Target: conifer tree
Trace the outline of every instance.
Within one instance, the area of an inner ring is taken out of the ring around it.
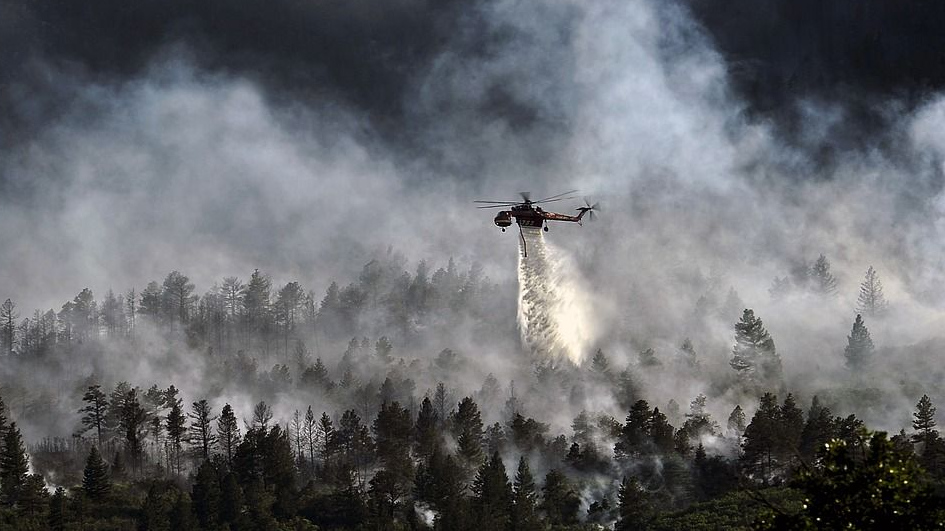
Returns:
[[[797,405],[793,395],[789,393],[779,409],[778,414],[778,431],[777,435],[778,445],[779,461],[786,463],[794,459],[798,454],[800,441],[804,425],[804,420],[803,413]]]
[[[46,482],[42,475],[38,474],[28,474],[22,488],[18,505],[19,513],[24,516],[26,521],[33,522],[47,509],[49,494],[46,488]]]
[[[810,269],[810,276],[811,288],[815,293],[831,297],[837,295],[837,281],[830,271],[830,264],[825,255],[821,254]]]
[[[916,406],[916,410],[913,415],[913,428],[916,432],[913,436],[913,441],[927,445],[931,445],[939,437],[939,432],[935,430],[936,424],[935,417],[936,409],[933,405],[928,395],[923,395]]]
[[[101,456],[97,447],[92,446],[86,462],[85,468],[83,472],[82,488],[87,497],[94,501],[99,502],[103,501],[108,495],[111,489],[111,482],[108,471],[108,468]]]
[[[49,512],[47,522],[49,531],[64,531],[66,523],[66,503],[65,490],[59,485],[56,489],[50,500]]]
[[[509,521],[512,497],[511,486],[504,465],[498,452],[495,452],[490,459],[480,466],[472,486],[473,498],[473,508],[479,526],[483,529],[503,529],[507,527]]]
[[[222,453],[228,463],[232,462],[233,457],[241,439],[239,426],[232,408],[229,404],[225,404],[217,421],[217,439]]]
[[[851,333],[848,337],[848,344],[844,351],[847,367],[852,370],[861,370],[870,364],[873,355],[874,346],[867,328],[860,314],[857,314]]]
[[[199,524],[204,529],[216,529],[222,500],[221,499],[222,494],[219,482],[219,471],[214,463],[210,460],[206,460],[199,466],[192,488],[192,496],[193,508]]]
[[[483,425],[478,405],[469,397],[465,397],[459,404],[458,408],[451,416],[451,422],[458,446],[458,455],[467,470],[472,469],[479,466],[483,458]]]
[[[615,531],[634,531],[647,528],[651,525],[654,515],[652,504],[636,478],[624,477],[618,492],[619,508],[619,518],[615,526]]]
[[[739,322],[735,324],[735,344],[733,348],[733,356],[730,364],[742,380],[757,385],[771,385],[780,381],[781,375],[781,361],[776,351],[774,342],[764,327],[761,319],[756,317],[753,310],[745,309]]]
[[[575,524],[578,518],[578,511],[581,501],[579,497],[569,484],[565,475],[555,468],[546,474],[542,491],[542,499],[538,508],[545,514],[548,522],[553,526]]]
[[[536,487],[528,466],[528,462],[523,455],[519,461],[518,467],[513,485],[512,507],[510,517],[510,531],[540,531],[542,527],[537,515],[537,500]]]
[[[746,428],[746,416],[740,405],[736,405],[733,409],[727,421],[727,430],[739,438],[743,435]]]
[[[651,414],[648,403],[644,400],[639,400],[631,407],[614,449],[616,459],[621,460],[637,457],[649,451],[651,447],[650,434],[650,426]]]
[[[888,308],[888,303],[884,296],[882,284],[877,273],[871,265],[867,271],[864,280],[861,284],[856,307],[856,312],[872,317],[879,317],[885,314]]]
[[[19,316],[15,311],[15,305],[8,297],[0,306],[0,354],[9,356],[13,354],[15,345],[16,322]]]
[[[136,472],[140,458],[143,450],[142,443],[144,426],[148,419],[146,411],[142,408],[137,396],[137,389],[131,389],[121,398],[119,406],[120,415],[119,422],[119,426],[124,435],[127,450],[132,459],[133,468]]]
[[[190,442],[201,459],[208,459],[212,448],[216,445],[217,439],[212,429],[212,423],[215,419],[212,415],[211,409],[206,399],[202,399],[192,404],[192,411],[187,415],[191,420],[191,425],[189,429]]]
[[[14,422],[9,425],[4,435],[3,445],[0,449],[0,502],[9,507],[13,507],[19,502],[26,484],[29,467],[20,431]]]
[[[437,414],[429,397],[425,397],[421,403],[421,405],[414,428],[414,449],[416,454],[420,460],[424,461],[429,459],[438,445],[438,422]]]
[[[181,471],[181,457],[183,441],[186,431],[186,420],[182,410],[182,400],[178,398],[172,401],[166,420],[167,443],[170,453],[169,468],[179,474]]]
[[[77,412],[83,413],[81,420],[83,431],[94,430],[97,438],[97,444],[101,447],[103,440],[103,432],[106,426],[106,418],[108,407],[107,399],[105,394],[101,389],[100,385],[96,385],[88,386],[88,389],[83,396],[83,401],[87,404]]]
[[[755,478],[760,478],[763,483],[767,484],[770,480],[774,469],[777,464],[776,458],[779,441],[779,409],[776,397],[770,393],[766,393],[761,397],[759,407],[745,431],[744,438],[742,460],[746,470]]]
[[[820,452],[824,450],[827,443],[837,435],[830,409],[821,405],[818,397],[814,396],[807,416],[807,420],[801,435],[799,450],[801,457],[809,463],[814,462]]]

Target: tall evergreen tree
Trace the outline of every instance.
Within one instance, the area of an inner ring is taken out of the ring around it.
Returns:
[[[0,306],[0,354],[6,355],[10,355],[14,354],[16,326],[17,320],[19,316],[15,310],[15,304],[8,297]]]
[[[512,490],[504,465],[497,451],[491,458],[480,466],[472,486],[473,498],[473,509],[479,526],[483,529],[504,529],[508,526],[512,499]]]
[[[205,460],[198,469],[194,481],[191,495],[194,512],[202,529],[213,529],[217,527],[222,500],[222,493],[219,482],[220,472],[211,460]]]
[[[551,527],[557,526],[570,525],[578,522],[578,511],[581,502],[580,498],[570,485],[565,475],[555,468],[546,474],[542,491],[542,498],[538,508],[544,513]]]
[[[179,475],[181,471],[181,459],[182,447],[186,431],[186,420],[182,410],[182,400],[178,398],[172,401],[166,420],[167,442],[169,450],[169,467]]]
[[[523,455],[520,459],[512,489],[512,504],[509,527],[510,531],[540,531],[542,526],[537,514],[537,498],[536,487],[526,459]]]
[[[811,288],[814,293],[820,294],[826,296],[835,296],[837,293],[837,281],[830,271],[830,264],[825,255],[821,254],[810,269],[810,276]]]
[[[872,317],[879,317],[885,314],[888,308],[888,303],[884,296],[882,284],[877,273],[871,265],[867,271],[864,280],[861,284],[856,307],[856,312]]]
[[[799,450],[801,457],[809,463],[814,462],[825,448],[827,443],[836,436],[835,424],[830,410],[820,404],[819,398],[815,396],[812,400],[805,425],[800,438]]]
[[[49,513],[47,523],[49,531],[64,531],[66,524],[66,501],[65,490],[59,485],[56,489],[50,500]]]
[[[217,439],[222,453],[228,463],[230,463],[241,439],[239,426],[235,415],[229,403],[225,404],[217,421]]]
[[[439,421],[437,414],[429,397],[425,397],[421,403],[414,429],[414,449],[416,454],[421,461],[426,461],[431,457],[434,451],[439,444],[439,436],[438,427]]]
[[[106,425],[106,417],[108,409],[107,397],[103,391],[101,391],[100,385],[91,385],[83,396],[83,401],[87,404],[77,412],[84,414],[81,419],[83,431],[94,430],[97,438],[97,444],[101,447],[103,440],[103,435]]]
[[[478,406],[470,397],[466,397],[459,404],[458,408],[451,416],[451,422],[458,445],[458,455],[465,467],[469,470],[479,466],[483,458],[483,424]]]
[[[18,504],[26,484],[29,467],[25,449],[20,432],[15,422],[9,424],[4,436],[3,444],[0,450],[0,502],[9,507],[13,507]]]
[[[931,445],[939,436],[939,432],[935,430],[936,424],[935,417],[936,409],[933,405],[928,395],[923,395],[916,406],[916,410],[913,415],[913,428],[916,432],[913,436],[913,441],[917,443],[921,443],[927,446]]]
[[[614,448],[616,460],[623,460],[638,457],[646,453],[651,449],[650,430],[651,413],[647,402],[641,399],[634,403],[630,410]]]
[[[142,407],[138,398],[136,389],[130,389],[122,398],[120,402],[120,414],[119,425],[125,439],[126,449],[132,460],[133,468],[137,470],[143,450],[142,445],[145,425],[148,419],[146,411]]]
[[[191,445],[195,448],[196,454],[202,459],[209,459],[211,450],[217,444],[217,438],[212,429],[212,423],[216,418],[212,416],[212,412],[208,401],[203,399],[192,403],[192,411],[187,415],[191,420],[191,425],[189,429],[190,441]]]
[[[653,520],[654,512],[651,501],[636,478],[624,477],[618,492],[619,508],[619,518],[615,526],[615,531],[633,531],[649,528]]]
[[[83,473],[82,487],[83,491],[88,498],[96,502],[102,502],[109,494],[111,490],[111,482],[108,471],[108,467],[102,458],[97,447],[93,446],[89,453]]]
[[[874,346],[867,328],[860,314],[857,314],[851,333],[848,337],[848,344],[844,351],[847,367],[853,370],[861,370],[870,364],[873,355]]]
[[[727,430],[739,438],[744,434],[746,427],[746,416],[740,405],[736,405],[733,409],[727,421]]]
[[[742,380],[755,385],[773,385],[781,380],[781,360],[776,351],[774,342],[764,327],[761,319],[756,317],[753,310],[745,309],[739,322],[735,324],[735,344],[733,348],[733,356],[730,364]]]
[[[761,397],[759,407],[745,431],[744,437],[742,461],[746,470],[752,478],[759,479],[766,484],[770,481],[777,464],[777,453],[779,441],[779,419],[780,413],[776,397],[770,393],[766,393]]]

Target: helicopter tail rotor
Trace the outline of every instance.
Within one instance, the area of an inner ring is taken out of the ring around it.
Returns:
[[[587,216],[590,221],[594,221],[597,215],[596,213],[601,211],[599,201],[592,204],[589,202],[587,198],[584,198],[584,206],[577,209],[582,212],[586,212]]]

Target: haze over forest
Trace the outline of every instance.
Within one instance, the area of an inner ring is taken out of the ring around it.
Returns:
[[[0,303],[0,529],[514,529],[627,529],[804,528],[829,517],[833,525],[927,528],[941,521],[945,444],[934,427],[943,387],[945,66],[941,28],[945,11],[938,3],[673,0],[526,3],[511,0],[363,2],[113,1],[0,0]],[[542,198],[575,188],[579,193],[546,209],[570,214],[586,200],[604,205],[595,222],[554,224],[530,244],[542,251],[524,259],[516,227],[503,234],[473,200],[517,200],[522,190]],[[873,486],[891,496],[889,503],[866,506]],[[875,464],[901,462],[897,473]]]

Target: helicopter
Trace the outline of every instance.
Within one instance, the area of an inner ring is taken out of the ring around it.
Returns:
[[[542,229],[547,232],[549,228],[546,221],[559,221],[574,222],[580,225],[585,214],[588,214],[589,219],[593,220],[595,211],[599,210],[599,202],[592,205],[585,199],[585,205],[576,209],[579,213],[575,215],[568,215],[545,211],[537,205],[565,200],[573,199],[578,190],[573,190],[534,201],[530,200],[530,192],[519,192],[523,201],[474,201],[474,203],[481,204],[480,209],[509,208],[509,210],[502,210],[497,213],[493,221],[504,233],[511,224],[513,217],[520,228],[520,235],[523,245],[524,256],[527,257],[527,249],[523,232],[524,228]]]

